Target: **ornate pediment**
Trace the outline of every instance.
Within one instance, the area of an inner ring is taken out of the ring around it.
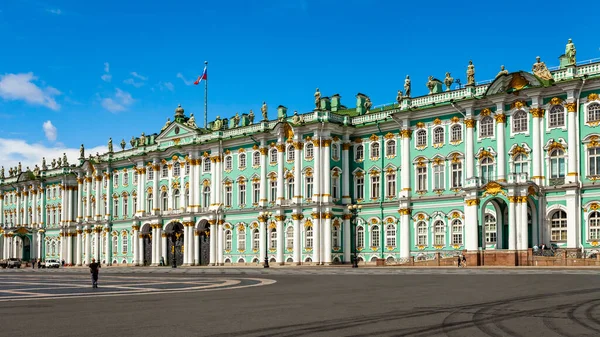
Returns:
[[[499,76],[490,84],[485,94],[486,96],[491,95],[502,93],[510,93],[524,89],[534,87],[538,87],[543,85],[534,75],[523,71],[513,73]]]
[[[173,122],[157,136],[155,140],[157,144],[161,145],[166,144],[166,146],[182,145],[187,144],[192,142],[195,137],[198,133],[198,131],[190,127],[177,122]]]

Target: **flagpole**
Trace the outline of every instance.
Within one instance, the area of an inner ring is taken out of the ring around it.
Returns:
[[[206,130],[207,126],[207,102],[208,80],[206,75],[205,83],[205,87],[204,104],[204,127]],[[207,68],[207,66],[208,62],[206,60],[205,63],[205,68]]]

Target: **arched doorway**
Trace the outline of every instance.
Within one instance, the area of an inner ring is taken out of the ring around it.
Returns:
[[[479,243],[478,247],[486,249],[508,249],[509,236],[508,219],[508,206],[505,200],[498,198],[491,198],[483,203],[480,209],[480,213],[478,231]]]
[[[199,233],[199,255],[200,253],[199,262],[200,265],[209,265],[210,257],[210,226],[207,220],[202,220],[197,224],[197,229]]]
[[[151,232],[151,224],[144,224],[140,230],[140,235],[142,236],[143,246],[141,247],[142,253],[142,261],[139,261],[140,265],[147,266],[152,263],[152,240],[153,240]]]
[[[31,241],[29,237],[27,236],[23,236],[22,239],[22,255],[21,259],[24,261],[30,261],[31,257]]]
[[[184,250],[189,248],[184,246],[184,228],[182,224],[178,222],[172,222],[166,226],[165,231],[167,235],[167,261],[164,262],[168,265],[172,265],[174,258],[177,265],[183,265],[183,254]]]

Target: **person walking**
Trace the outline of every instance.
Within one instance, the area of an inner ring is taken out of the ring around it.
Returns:
[[[99,272],[100,264],[95,262],[95,258],[92,258],[92,263],[89,264],[90,271],[92,279],[92,284],[93,288],[98,288],[97,281],[98,283],[98,276]]]
[[[35,257],[32,261],[32,269],[35,269],[36,260]]]
[[[459,267],[460,269],[461,265],[461,259],[460,254],[457,258],[457,267]]]

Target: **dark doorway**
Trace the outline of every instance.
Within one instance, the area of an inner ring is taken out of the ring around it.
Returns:
[[[200,259],[199,263],[204,266],[209,265],[210,257],[210,225],[206,221],[200,224],[199,246],[200,254]]]

